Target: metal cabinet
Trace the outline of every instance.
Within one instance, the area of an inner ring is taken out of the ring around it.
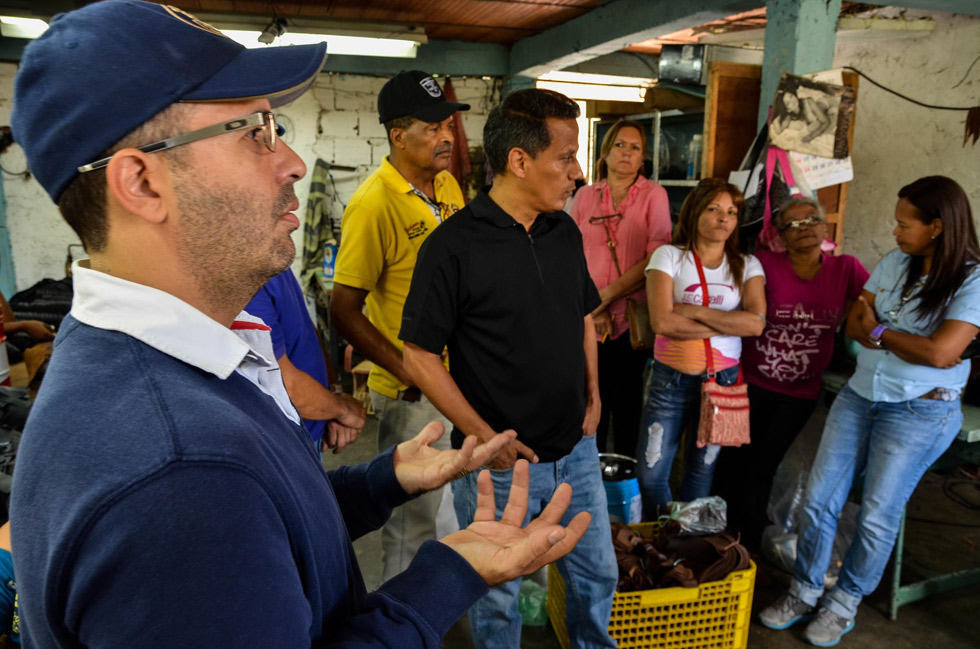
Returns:
[[[683,201],[699,180],[687,178],[690,144],[694,136],[703,134],[704,107],[694,110],[681,110],[654,111],[626,117],[643,125],[647,139],[647,150],[645,156],[648,165],[643,174],[667,188],[672,216],[675,221]],[[595,121],[591,139],[595,156],[599,155],[602,140],[609,128],[617,119]],[[703,168],[703,152],[700,166],[698,176]]]

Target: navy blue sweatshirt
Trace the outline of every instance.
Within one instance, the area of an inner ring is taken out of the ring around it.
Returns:
[[[288,420],[270,397],[236,372],[224,380],[120,333],[91,327],[68,316],[59,332],[51,364],[26,428],[16,465],[11,511],[15,566],[26,647],[292,647],[438,647],[445,632],[487,590],[483,581],[459,555],[438,542],[427,542],[407,571],[368,595],[350,541],[381,526],[396,506],[409,499],[395,480],[391,450],[365,464],[324,473],[304,428]]]

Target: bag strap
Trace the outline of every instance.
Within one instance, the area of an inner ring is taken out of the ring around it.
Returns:
[[[784,181],[789,188],[796,184],[790,163],[788,157],[787,151],[776,147],[776,156]]]
[[[616,269],[619,276],[621,277],[622,273],[616,252],[616,244],[612,236],[611,231],[606,221],[602,221],[602,224],[605,230],[607,237],[607,246],[609,249]]]
[[[710,300],[706,279],[702,263],[696,252],[692,248],[691,253],[693,256],[700,280],[702,291],[702,305],[709,308]],[[714,380],[715,376],[713,361],[713,353],[709,338],[704,338],[703,341],[705,348],[708,380]]]
[[[777,149],[770,145],[767,152],[767,159],[765,169],[766,180],[765,201],[763,216],[764,227],[770,224],[772,220],[772,207],[770,193],[771,187],[776,165],[778,160]]]
[[[702,289],[702,305],[709,308],[710,298],[708,291],[707,284],[701,260],[697,254],[692,250],[691,252],[694,258]],[[712,349],[709,338],[703,338],[704,345],[705,345],[708,381],[714,381],[716,374],[714,370]],[[740,384],[743,380],[742,369],[739,362],[739,371],[736,382]]]
[[[787,151],[770,145],[768,149],[767,159],[765,171],[766,175],[766,184],[765,205],[763,219],[764,227],[770,224],[772,220],[772,207],[770,193],[772,182],[777,166],[779,167],[783,180],[788,188],[796,184],[789,161]]]

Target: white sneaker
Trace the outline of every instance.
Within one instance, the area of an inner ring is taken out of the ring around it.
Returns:
[[[836,614],[825,607],[821,607],[803,633],[804,639],[817,647],[829,647],[837,645],[843,635],[854,628],[854,620],[847,619]]]
[[[766,627],[779,630],[787,628],[800,621],[809,621],[813,617],[813,613],[816,607],[807,604],[791,594],[787,593],[760,612],[759,617],[760,622]]]

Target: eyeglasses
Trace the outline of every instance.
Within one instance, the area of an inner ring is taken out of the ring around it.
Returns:
[[[809,216],[803,219],[783,222],[777,231],[784,232],[790,229],[798,229],[805,226],[813,226],[820,223],[823,223],[823,219],[816,216]]]
[[[262,135],[262,140],[268,152],[275,152],[277,139],[285,133],[285,129],[277,123],[272,112],[268,111],[261,111],[250,115],[175,136],[139,147],[138,150],[147,153],[158,152],[193,142],[240,130],[256,127],[260,127]],[[112,157],[110,156],[77,168],[80,173],[84,173],[99,169],[107,166]]]

